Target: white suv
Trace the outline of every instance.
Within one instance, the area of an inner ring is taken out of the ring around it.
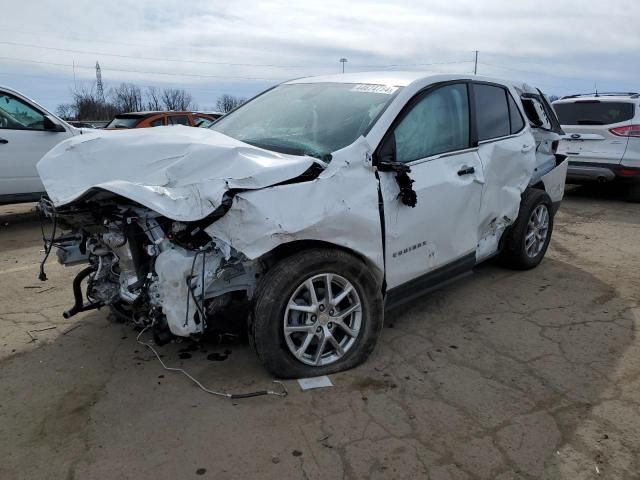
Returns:
[[[556,117],[543,95],[525,84],[471,76],[381,72],[297,79],[274,87],[218,120],[210,129],[171,127],[88,134],[63,142],[48,153],[37,165],[51,200],[42,202],[42,207],[66,233],[52,240],[63,263],[88,262],[74,282],[75,304],[64,316],[109,305],[119,314],[154,332],[159,343],[175,335],[196,337],[215,325],[219,314],[238,301],[250,305],[249,336],[266,367],[280,377],[314,376],[343,370],[363,362],[374,347],[383,322],[383,311],[469,272],[479,263],[499,254],[506,265],[519,269],[534,268],[543,258],[552,234],[554,213],[563,195],[567,161],[552,154],[560,132]],[[87,278],[86,304],[80,285]]]
[[[44,188],[36,170],[36,164],[45,153],[58,143],[70,137],[82,133],[80,129],[73,127],[49,112],[43,107],[15,90],[0,86],[0,204],[36,201],[44,194]]]
[[[629,200],[640,201],[640,95],[636,93],[602,93],[598,94],[576,95],[565,97],[552,104],[566,134],[561,141],[559,152],[570,157],[567,179],[569,183],[608,182],[615,181],[626,186]]]

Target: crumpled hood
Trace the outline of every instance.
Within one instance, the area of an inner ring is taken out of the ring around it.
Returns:
[[[300,176],[316,161],[311,157],[280,154],[249,145],[209,129],[178,126],[119,131],[99,131],[76,136],[60,143],[46,154],[36,166],[49,196],[56,206],[68,204],[95,188],[103,189],[133,200],[171,219],[183,221],[194,221],[204,218],[219,206],[226,191],[230,189],[260,189]]]

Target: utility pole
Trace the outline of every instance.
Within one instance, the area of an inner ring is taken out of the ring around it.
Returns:
[[[99,64],[97,60],[96,63],[96,81],[97,93],[99,98],[104,101],[104,91],[102,79],[101,74],[101,69]]]
[[[345,69],[345,64],[348,60],[349,59],[342,57],[344,58],[340,58],[340,60],[339,60],[342,65],[342,72],[344,75]]]
[[[478,59],[478,55],[479,51],[477,50],[475,50],[475,54],[474,71],[474,75],[477,75]]]
[[[73,60],[72,64],[73,72],[74,86],[74,90],[77,91],[76,75],[75,68],[75,60]]]

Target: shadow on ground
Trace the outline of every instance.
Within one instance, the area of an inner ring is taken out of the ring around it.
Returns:
[[[620,380],[638,373],[633,314],[611,287],[584,271],[563,262],[547,259],[536,271],[510,272],[491,265],[479,269],[475,275],[389,315],[380,342],[369,361],[355,370],[332,376],[335,388],[302,393],[295,382],[286,382],[291,393],[287,398],[263,397],[234,401],[208,396],[181,376],[164,371],[149,351],[135,342],[136,332],[128,326],[108,322],[104,310],[83,317],[81,326],[31,352],[11,357],[0,364],[0,478],[18,478],[395,478],[468,479],[597,478],[596,467],[615,479],[633,478],[637,471],[638,422]],[[245,341],[228,336],[221,344],[214,338],[195,348],[184,342],[158,348],[167,364],[184,367],[209,387],[238,392],[272,387],[271,380]],[[631,349],[636,363],[627,361]]]

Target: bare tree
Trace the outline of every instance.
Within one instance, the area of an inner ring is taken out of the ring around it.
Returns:
[[[61,106],[65,111],[65,113],[69,113],[77,120],[104,120],[112,118],[118,111],[116,107],[111,103],[107,102],[96,92],[95,85],[90,87],[82,86],[72,92],[73,100],[69,106]]]
[[[66,104],[59,104],[56,110],[57,115],[65,120],[74,120],[76,116],[76,105],[73,103]]]
[[[163,109],[161,93],[156,87],[150,86],[146,90],[146,109],[152,111],[159,111]]]
[[[102,98],[96,90],[96,85],[82,86],[72,91],[73,101],[67,104],[62,104],[57,107],[57,111],[60,116],[67,119],[84,120],[107,120],[112,118],[117,114],[141,110],[145,108],[152,110],[193,110],[197,109],[190,93],[183,89],[165,89],[161,91],[155,87],[147,87],[144,92],[138,85],[123,82],[120,86],[110,89],[107,99]]]
[[[245,98],[236,97],[229,94],[224,94],[218,98],[216,102],[216,110],[223,113],[226,113],[236,108],[246,102]]]
[[[130,83],[123,83],[118,87],[112,89],[111,96],[116,109],[120,112],[130,112],[142,110],[143,106],[142,93],[140,87]]]
[[[192,103],[192,97],[186,90],[182,89],[167,88],[163,90],[161,98],[166,110],[181,111],[186,111],[194,108],[195,107]]]

